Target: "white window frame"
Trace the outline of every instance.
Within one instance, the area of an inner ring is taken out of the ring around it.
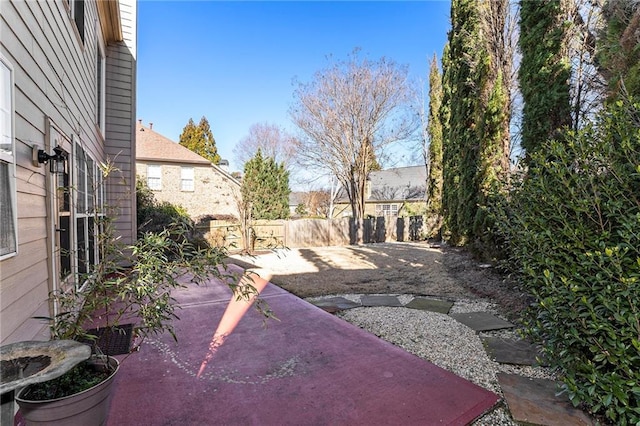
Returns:
[[[398,216],[398,204],[377,204],[376,207],[376,216],[394,217]]]
[[[100,130],[101,136],[105,137],[106,103],[106,59],[104,42],[102,38],[102,30],[101,32],[99,21],[96,21],[97,28],[96,29],[97,38],[96,45],[96,123]]]
[[[162,191],[162,166],[158,165],[148,164],[147,167],[147,185],[151,190],[156,191]]]
[[[0,138],[4,138],[8,136],[9,140],[10,149],[0,149],[0,161],[8,165],[8,189],[10,198],[13,227],[12,232],[13,236],[13,250],[6,253],[0,256],[0,260],[15,256],[18,252],[17,200],[16,181],[15,146],[14,87],[14,70],[12,65],[5,56],[0,54],[0,62],[2,66],[1,86],[2,92],[2,99],[0,99],[0,120],[2,123],[0,129]],[[8,77],[5,82],[5,68],[8,73]],[[8,135],[1,134],[8,131]]]
[[[181,169],[181,191],[186,192],[195,192],[195,172],[194,167],[182,166]]]

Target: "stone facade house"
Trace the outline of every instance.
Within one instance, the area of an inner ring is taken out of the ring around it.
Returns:
[[[49,293],[76,283],[75,277],[100,261],[96,240],[95,214],[104,214],[106,204],[115,207],[115,230],[124,243],[133,243],[136,233],[134,157],[137,13],[136,0],[1,0],[0,6],[0,236],[0,345],[30,340],[46,340],[50,338],[47,323],[33,318],[39,316],[52,317],[58,308],[50,304]],[[104,179],[99,165],[111,162],[121,171]]]
[[[422,165],[396,168],[370,172],[367,183],[365,199],[365,216],[390,217],[418,215],[424,214],[426,207],[426,167]],[[348,199],[342,190],[342,195],[338,195],[334,216],[351,216],[351,208]]]
[[[139,178],[144,179],[158,201],[163,201],[182,206],[192,218],[197,219],[206,215],[220,217],[239,216],[236,198],[240,193],[240,182],[231,176],[227,171],[220,167],[212,164],[209,160],[176,143],[153,130],[151,125],[145,126],[139,121],[136,127],[136,144],[137,148],[136,165],[136,171]]]

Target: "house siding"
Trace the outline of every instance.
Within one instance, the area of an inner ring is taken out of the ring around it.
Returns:
[[[47,135],[48,123],[52,123],[70,141],[77,140],[94,159],[102,162],[105,158],[105,143],[96,122],[96,94],[95,63],[98,23],[96,2],[85,1],[85,40],[82,44],[67,5],[64,1],[41,1],[1,0],[0,5],[0,52],[12,64],[14,81],[14,130],[18,232],[18,255],[0,261],[0,345],[26,340],[47,340],[49,336],[46,325],[32,317],[51,315],[47,296],[53,284],[50,254],[52,231],[47,214],[51,197],[47,193],[49,174],[47,166],[32,166],[32,145],[51,153],[52,147]],[[130,34],[135,34],[135,0],[120,1],[122,17],[131,19],[131,24],[126,27]],[[129,109],[131,120],[128,157],[123,156],[122,163],[135,157],[132,128],[135,100],[131,95]],[[128,68],[133,88],[135,81],[135,59]],[[131,239],[132,225],[122,227],[122,233]],[[112,63],[106,74],[118,66]],[[65,149],[71,150],[71,143],[67,143]],[[107,57],[107,67],[112,62]],[[129,215],[134,214],[129,206]]]
[[[109,44],[106,48],[106,107],[105,130],[105,153],[113,162],[119,172],[110,177],[107,194],[107,203],[118,208],[118,215],[114,223],[115,230],[125,244],[133,244],[136,233],[135,186],[135,128],[137,35],[136,30],[137,10],[135,0],[119,0],[122,27],[123,41]]]

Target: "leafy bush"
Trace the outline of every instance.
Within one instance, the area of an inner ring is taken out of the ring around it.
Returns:
[[[167,230],[172,230],[179,229],[187,232],[170,233],[172,239],[178,235],[199,248],[206,248],[208,244],[202,235],[197,232],[194,222],[183,207],[164,201],[159,202],[155,198],[153,192],[149,189],[144,180],[138,177],[136,181],[136,195],[137,217],[138,237],[142,238],[144,234],[149,233],[157,234]]]
[[[638,424],[640,420],[640,129],[639,104],[619,102],[607,107],[596,124],[578,132],[568,132],[561,141],[551,141],[532,160],[526,173],[516,181],[507,208],[499,209],[496,222],[509,254],[508,263],[512,264],[536,300],[528,318],[527,331],[537,340],[543,342],[546,354],[562,375],[563,388],[575,406],[582,403],[593,412],[602,414],[616,424]]]

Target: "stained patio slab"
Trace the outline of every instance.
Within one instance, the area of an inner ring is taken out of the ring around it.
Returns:
[[[439,313],[448,314],[454,303],[452,302],[435,299],[425,298],[415,298],[405,305],[406,308],[409,308],[427,311]]]
[[[507,364],[535,366],[546,365],[543,360],[543,355],[537,346],[524,340],[520,340],[494,337],[482,337],[481,339],[486,349],[487,353],[492,360],[501,363]]]
[[[229,310],[231,295],[224,285],[212,280],[206,287],[189,285],[174,294],[178,301],[186,301],[175,323],[177,343],[166,334],[145,342],[139,350],[122,363],[116,381],[108,425],[180,425],[201,424],[257,425],[391,425],[466,425],[493,408],[499,399],[497,395],[405,351],[308,303],[271,284],[266,285],[263,296],[279,320],[263,323],[263,317],[251,309],[240,319],[235,328],[214,351],[210,352],[211,337]],[[213,355],[199,377],[198,372],[209,353]]]
[[[448,315],[465,325],[476,331],[485,331],[496,330],[515,327],[514,325],[488,312],[472,312],[470,313],[458,313],[450,314]]]
[[[564,426],[595,425],[595,421],[582,411],[573,407],[565,394],[556,397],[557,387],[557,382],[544,379],[528,378],[513,374],[498,373],[497,377],[501,388],[504,394],[507,405],[514,420],[526,424],[552,426]]]

